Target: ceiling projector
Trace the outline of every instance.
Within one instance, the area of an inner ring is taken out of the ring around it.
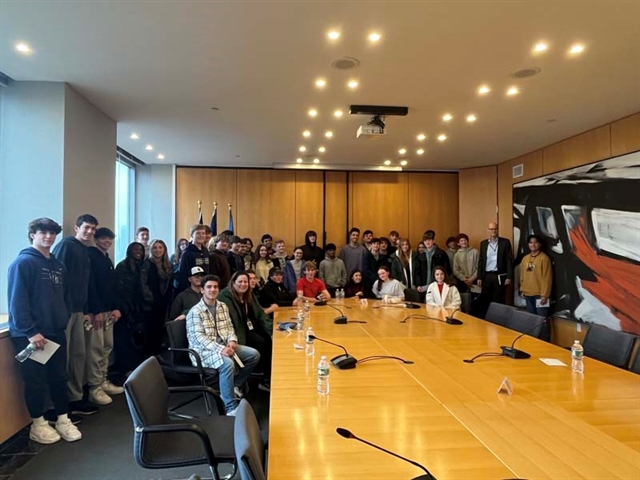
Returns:
[[[382,137],[386,132],[385,117],[393,115],[400,116],[406,116],[408,113],[408,107],[386,106],[351,105],[348,112],[352,115],[372,115],[371,120],[366,124],[360,126],[356,133],[357,138],[365,138],[369,139]]]

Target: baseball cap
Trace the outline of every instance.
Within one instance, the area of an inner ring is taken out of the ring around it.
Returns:
[[[199,275],[204,275],[205,272],[204,271],[201,267],[197,266],[195,266],[191,268],[191,271],[190,276]]]

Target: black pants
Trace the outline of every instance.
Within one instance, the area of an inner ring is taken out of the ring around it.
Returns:
[[[260,328],[255,328],[252,330],[247,330],[246,341],[246,345],[255,349],[260,353],[261,358],[255,370],[257,372],[262,372],[266,378],[270,378],[271,374],[272,358],[272,340],[270,336]]]
[[[482,281],[482,295],[485,296],[488,303],[493,302],[505,304],[506,292],[506,285],[500,285],[498,279],[498,274],[494,273],[486,273]],[[503,278],[507,278],[504,275]]]
[[[139,366],[145,358],[143,354],[143,349],[146,339],[146,332],[144,328],[146,319],[144,314],[137,314],[134,316],[124,316],[114,324],[114,352],[115,360],[113,366],[110,370],[110,374],[115,376],[117,382],[126,374]]]
[[[20,364],[20,370],[25,385],[24,392],[25,402],[31,418],[38,418],[43,415],[47,393],[49,393],[53,403],[56,415],[68,414],[67,381],[67,349],[65,333],[61,331],[56,335],[49,335],[45,338],[61,345],[45,365],[41,364],[29,358]],[[25,337],[10,337],[17,353],[27,347],[29,340]]]

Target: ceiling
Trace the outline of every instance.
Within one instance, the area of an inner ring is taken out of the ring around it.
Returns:
[[[66,81],[118,123],[118,144],[145,162],[217,166],[269,166],[295,163],[301,144],[325,167],[366,168],[406,159],[409,169],[456,169],[498,163],[640,110],[640,1],[521,0],[507,1],[233,1],[14,1],[0,0],[0,71],[16,80]],[[387,117],[387,136],[373,140],[356,139],[356,129],[371,118],[345,115],[350,104],[398,105],[410,107],[407,117]],[[357,57],[361,66],[345,72],[331,68],[331,62],[342,56]],[[513,72],[532,65],[541,68],[541,74],[521,80],[510,77]],[[587,46],[583,54],[572,58],[566,52],[575,41]],[[35,50],[28,56],[15,51],[17,41],[25,41]],[[532,46],[542,39],[550,46],[544,54],[532,55]],[[511,84],[521,88],[521,94],[509,98],[504,93]],[[366,36],[375,29],[383,38],[374,46]],[[491,94],[480,96],[475,91],[484,82],[492,88]],[[326,33],[333,28],[342,32],[338,41],[329,41]],[[319,91],[313,84],[318,76],[327,79],[327,87]],[[354,77],[360,83],[352,92],[345,84]],[[472,112],[478,120],[470,126],[463,118]],[[346,112],[340,120],[331,115],[338,107]],[[312,106],[320,112],[314,120],[306,114]],[[455,118],[447,125],[441,117],[449,111]],[[327,141],[321,133],[331,129],[335,136]],[[441,132],[449,137],[444,143],[435,139]],[[306,128],[313,133],[309,140],[301,136]],[[428,136],[423,143],[415,138],[420,132]],[[324,154],[314,155],[320,145],[327,147]],[[154,152],[144,151],[147,143],[154,145]],[[406,155],[397,154],[400,147],[409,149]],[[421,157],[414,152],[421,147],[426,151]],[[129,138],[134,131],[141,139]]]

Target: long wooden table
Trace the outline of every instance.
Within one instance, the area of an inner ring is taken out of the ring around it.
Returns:
[[[359,364],[355,370],[330,370],[331,393],[325,397],[316,393],[316,368],[321,354],[330,358],[342,353],[338,348],[316,341],[314,357],[308,357],[293,344],[304,344],[303,332],[275,332],[270,415],[269,480],[410,479],[422,473],[419,469],[353,440],[347,440],[334,433],[337,426],[348,429],[358,436],[425,465],[438,480],[499,478],[558,479],[640,479],[640,377],[586,357],[584,375],[572,373],[570,367],[549,367],[538,358],[557,358],[570,366],[569,351],[525,335],[516,346],[532,355],[531,359],[517,360],[505,357],[485,357],[470,365],[462,361],[484,351],[500,352],[500,345],[509,345],[519,333],[458,312],[455,316],[465,323],[459,327],[435,320],[413,319],[400,323],[407,315],[420,314],[443,319],[446,312],[434,307],[417,310],[383,306],[371,300],[367,308],[347,299],[344,313],[351,319],[368,322],[334,325],[335,310],[325,307],[312,307],[311,324],[317,336],[345,346],[351,355],[361,358],[371,355],[394,355],[416,362],[409,366],[390,359]],[[296,315],[294,309],[282,309],[276,313],[276,321],[288,321]],[[512,382],[513,395],[496,393],[505,376]]]

